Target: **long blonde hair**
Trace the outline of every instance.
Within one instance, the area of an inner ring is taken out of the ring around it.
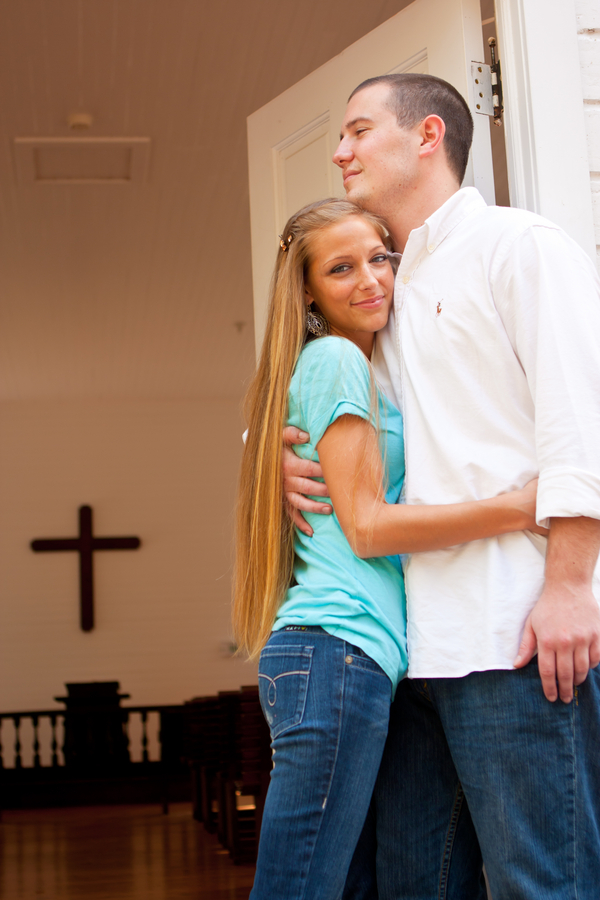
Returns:
[[[248,435],[242,461],[238,492],[236,534],[236,558],[234,580],[233,624],[238,647],[254,657],[259,653],[270,635],[277,611],[290,584],[294,562],[293,525],[284,505],[282,462],[282,432],[288,416],[288,393],[295,366],[307,337],[305,281],[315,235],[323,229],[351,216],[359,216],[370,222],[385,244],[389,246],[388,232],[382,220],[345,200],[327,199],[306,206],[290,218],[284,229],[271,283],[267,326],[258,366],[244,401],[244,411],[248,428]]]

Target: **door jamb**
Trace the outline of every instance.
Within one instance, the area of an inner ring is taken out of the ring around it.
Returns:
[[[574,0],[495,0],[497,25],[504,88],[506,141],[511,205],[536,212],[559,224],[595,261],[596,253],[588,156]]]

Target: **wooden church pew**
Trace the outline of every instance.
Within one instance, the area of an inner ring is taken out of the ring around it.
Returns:
[[[192,770],[194,816],[211,832],[216,832],[219,840],[229,851],[233,860],[239,863],[251,862],[255,859],[263,807],[271,765],[269,732],[261,712],[257,687],[253,685],[234,692],[222,692],[215,697],[196,698],[185,704],[186,728],[185,748]]]
[[[255,862],[260,832],[260,827],[271,766],[270,738],[268,727],[262,714],[258,697],[258,688],[254,685],[241,688],[236,710],[235,723],[236,770],[235,777],[228,779],[226,796],[227,845],[234,863]]]
[[[205,829],[211,833],[216,832],[218,811],[215,807],[216,798],[214,784],[221,757],[221,739],[220,706],[218,696],[195,697],[184,704],[184,753],[190,766],[192,775],[192,798],[194,818],[204,824]]]

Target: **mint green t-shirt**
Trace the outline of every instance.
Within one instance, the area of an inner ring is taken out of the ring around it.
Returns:
[[[351,550],[334,511],[332,515],[305,514],[315,533],[309,538],[296,529],[295,542],[294,585],[289,589],[277,615],[274,631],[287,626],[320,626],[330,634],[357,646],[378,663],[391,679],[394,690],[407,669],[406,636],[406,603],[401,565],[399,556],[359,559]],[[371,407],[371,372],[365,356],[355,344],[343,338],[329,336],[312,341],[301,351],[290,386],[288,423],[309,433],[311,442],[294,448],[301,458],[318,460],[317,445],[328,427],[341,415],[352,414],[373,422]],[[386,468],[386,499],[390,504],[398,501],[404,477],[404,451],[402,418],[400,412],[378,391],[378,424],[382,452]]]

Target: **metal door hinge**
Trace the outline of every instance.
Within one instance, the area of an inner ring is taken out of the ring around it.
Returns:
[[[489,38],[488,42],[491,52],[491,65],[478,62],[471,62],[471,71],[475,101],[475,109],[476,113],[493,117],[495,125],[502,125],[503,101],[500,62],[496,60],[495,50],[496,46],[496,38]]]

